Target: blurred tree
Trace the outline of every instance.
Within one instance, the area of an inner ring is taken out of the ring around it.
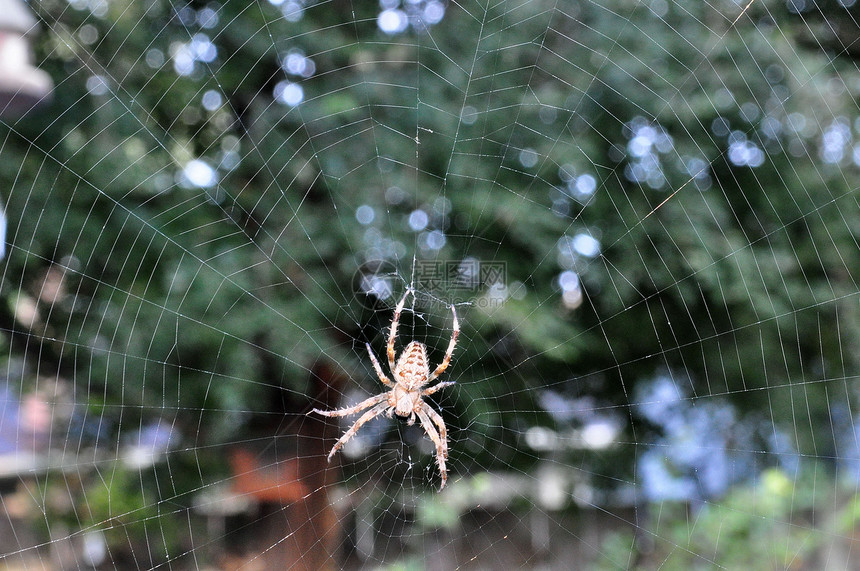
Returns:
[[[742,409],[792,431],[798,450],[822,442],[832,383],[857,375],[858,335],[856,218],[851,141],[858,71],[825,50],[843,51],[839,34],[820,41],[806,25],[813,16],[780,2],[756,2],[745,9],[733,0],[587,4],[497,3],[475,14],[452,2],[439,23],[384,33],[376,4],[113,1],[44,0],[33,7],[49,29],[39,44],[40,64],[58,84],[51,109],[0,127],[0,178],[8,200],[10,247],[0,294],[8,301],[0,318],[10,343],[9,359],[28,362],[30,375],[62,375],[120,432],[103,442],[114,443],[149,419],[168,417],[198,455],[210,444],[232,442],[277,414],[276,429],[289,431],[322,390],[311,371],[323,360],[357,383],[377,389],[361,345],[381,346],[391,304],[411,279],[414,261],[505,263],[505,283],[484,280],[474,289],[451,374],[460,386],[442,398],[455,433],[468,425],[468,443],[450,450],[456,465],[527,466],[536,456],[520,440],[522,426],[560,422],[536,400],[547,386],[571,398],[588,394],[597,407],[629,406],[635,385],[668,371],[697,397],[727,395]],[[418,302],[462,300],[453,287],[421,290]],[[172,474],[173,484],[188,490],[202,485],[197,470]],[[431,305],[431,328],[448,326],[442,305]],[[378,298],[365,285],[378,277],[394,292]],[[419,209],[428,221],[417,230],[406,221]],[[629,457],[612,470],[632,469]]]

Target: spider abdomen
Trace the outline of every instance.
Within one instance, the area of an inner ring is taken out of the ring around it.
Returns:
[[[429,365],[428,365],[426,348],[422,343],[415,341],[411,341],[406,347],[402,353],[396,365],[394,373],[396,382],[408,390],[413,390],[427,383],[429,376]]]

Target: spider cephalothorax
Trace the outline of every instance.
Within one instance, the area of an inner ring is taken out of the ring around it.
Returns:
[[[394,377],[393,381],[385,375],[369,344],[365,344],[373,366],[381,382],[392,389],[368,399],[352,407],[328,411],[313,409],[316,413],[326,416],[347,416],[368,409],[344,434],[333,447],[328,456],[329,460],[364,424],[384,412],[390,417],[394,414],[406,418],[411,426],[417,417],[428,436],[435,444],[437,461],[442,479],[440,491],[447,481],[446,459],[448,455],[446,426],[441,416],[421,398],[430,395],[454,382],[444,382],[425,388],[448,368],[459,332],[459,325],[455,308],[451,306],[453,316],[452,335],[445,355],[441,363],[431,373],[425,345],[416,341],[410,342],[396,361],[394,347],[399,319],[408,295],[415,292],[409,289],[396,307],[391,325],[387,347],[387,353],[389,369]]]

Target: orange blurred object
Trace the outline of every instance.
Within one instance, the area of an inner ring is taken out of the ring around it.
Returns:
[[[250,451],[245,449],[234,449],[230,456],[230,461],[235,477],[233,488],[235,492],[251,496],[258,501],[286,504],[298,501],[308,496],[309,490],[306,485],[299,480],[298,459],[293,458],[277,461],[261,462],[259,456]]]

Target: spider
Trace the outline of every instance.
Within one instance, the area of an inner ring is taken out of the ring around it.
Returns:
[[[422,399],[455,382],[442,382],[425,388],[446,370],[451,360],[459,332],[459,325],[454,305],[450,306],[453,316],[452,335],[444,358],[431,374],[429,367],[426,346],[419,341],[410,341],[395,363],[395,344],[399,319],[407,298],[413,290],[409,289],[397,305],[392,319],[387,346],[388,365],[393,377],[393,381],[386,376],[368,342],[366,347],[378,379],[391,390],[369,398],[354,406],[330,411],[324,411],[316,408],[312,411],[328,417],[348,416],[368,409],[343,435],[333,447],[328,456],[329,461],[338,450],[355,435],[364,424],[383,413],[390,418],[395,414],[401,417],[408,417],[408,424],[413,425],[417,416],[426,433],[436,446],[436,457],[442,480],[439,490],[443,489],[447,480],[446,460],[448,455],[446,426],[441,416]]]

